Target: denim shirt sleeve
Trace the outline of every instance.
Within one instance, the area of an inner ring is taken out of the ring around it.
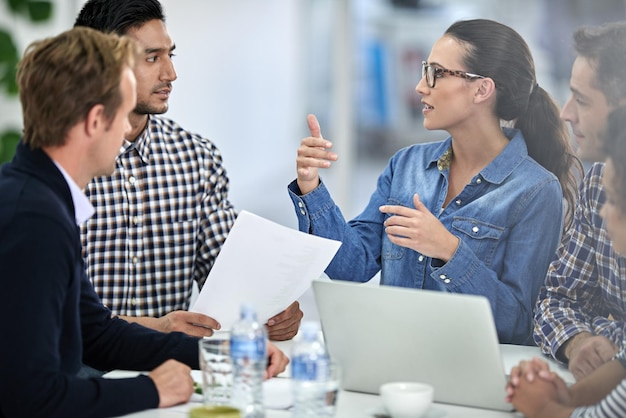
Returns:
[[[380,269],[380,235],[382,231],[382,214],[379,221],[375,222],[364,223],[358,229],[350,226],[354,221],[347,223],[341,211],[332,199],[325,185],[321,180],[319,187],[302,196],[295,180],[288,187],[289,195],[294,205],[300,231],[331,239],[342,241],[342,245],[325,271],[333,279],[365,282],[374,276]],[[372,245],[373,240],[378,243]]]

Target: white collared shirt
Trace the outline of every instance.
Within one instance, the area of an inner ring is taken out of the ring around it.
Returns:
[[[75,220],[77,225],[81,225],[94,214],[95,210],[93,206],[80,188],[73,179],[62,167],[59,163],[53,160],[53,161],[64,177],[69,187],[71,194],[75,210]]]

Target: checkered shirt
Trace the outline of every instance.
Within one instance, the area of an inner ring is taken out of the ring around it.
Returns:
[[[116,163],[116,170],[111,176],[95,178],[86,188],[86,194],[96,211],[93,217],[80,228],[87,274],[104,304],[117,314],[129,316],[145,316],[160,317],[171,311],[188,308],[194,279],[201,286],[204,282],[237,215],[227,196],[229,183],[220,152],[211,141],[186,131],[173,121],[162,117],[150,116],[146,129],[134,142],[125,142]]]
[[[560,347],[571,337],[582,332],[588,332],[606,337],[618,346],[622,346],[626,330],[626,259],[615,252],[599,212],[606,199],[601,182],[604,164],[596,162],[586,175],[580,187],[580,197],[576,210],[574,224],[559,246],[555,259],[549,267],[544,287],[541,288],[535,311],[534,340],[544,353],[552,355],[555,359]],[[614,320],[608,320],[609,314],[613,316]]]

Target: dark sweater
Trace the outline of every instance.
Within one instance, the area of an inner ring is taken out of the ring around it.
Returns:
[[[102,305],[86,276],[81,255],[81,246],[70,190],[63,176],[49,157],[40,150],[33,151],[20,143],[13,161],[2,166],[0,172],[0,417],[100,417],[121,415],[158,406],[158,393],[151,379],[143,375],[128,379],[80,378],[76,376],[83,362],[98,369],[151,370],[171,357],[194,367],[198,368],[197,339],[178,333],[164,334],[111,317],[111,312]]]

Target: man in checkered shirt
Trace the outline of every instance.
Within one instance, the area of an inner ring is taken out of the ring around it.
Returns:
[[[113,32],[133,38],[145,53],[136,66],[137,89],[137,108],[129,115],[132,128],[117,159],[115,172],[111,176],[95,178],[85,190],[97,213],[80,229],[87,273],[104,304],[123,319],[165,332],[181,331],[194,336],[208,336],[221,326],[213,318],[188,311],[194,281],[202,286],[237,215],[227,196],[229,183],[220,152],[211,141],[183,129],[175,122],[159,115],[166,112],[173,82],[177,77],[172,61],[175,46],[166,29],[163,11],[158,0],[87,0],[74,26],[87,26],[106,32]],[[269,320],[267,326],[270,339],[283,340],[292,338],[298,329],[302,314],[297,301]]]
[[[606,199],[602,183],[604,163],[595,163],[582,181],[573,225],[564,238],[548,271],[545,286],[541,288],[535,312],[534,341],[542,348],[543,352],[568,365],[574,376],[579,380],[613,358],[623,344],[626,330],[626,259],[615,252],[599,213]],[[571,96],[562,111],[562,118],[570,122],[581,160],[604,161],[599,141],[606,129],[607,117],[614,108],[626,105],[626,21],[595,28],[582,28],[574,33],[576,55],[570,80]]]

